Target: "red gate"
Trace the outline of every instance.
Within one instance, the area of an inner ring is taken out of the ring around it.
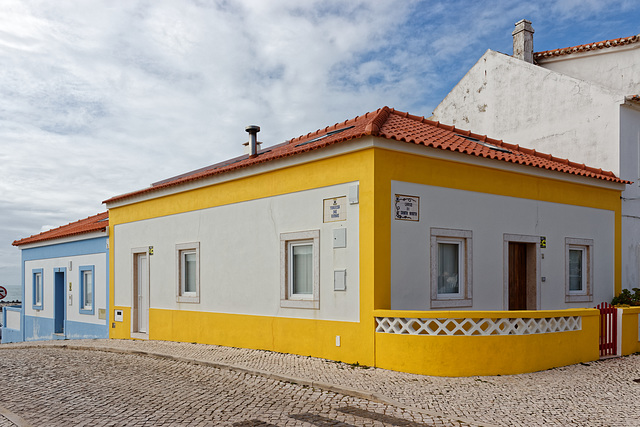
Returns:
[[[613,306],[605,302],[600,304],[596,307],[600,312],[600,337],[599,344],[600,356],[613,356],[617,355],[617,309]]]

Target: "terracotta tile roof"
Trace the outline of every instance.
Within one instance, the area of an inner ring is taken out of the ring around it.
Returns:
[[[108,212],[105,212],[53,229],[29,237],[14,241],[12,245],[17,246],[60,238],[78,235],[96,231],[104,231],[108,226]]]
[[[625,97],[625,100],[628,101],[636,102],[640,102],[640,95],[629,95]]]
[[[542,59],[550,57],[554,57],[572,54],[573,53],[584,52],[619,46],[622,46],[635,43],[640,41],[640,35],[635,35],[633,36],[620,38],[575,46],[538,52],[534,52],[534,60]]]
[[[298,137],[281,144],[260,150],[254,159],[246,155],[159,182],[147,188],[108,199],[103,203],[112,203],[133,197],[258,164],[315,150],[334,144],[369,135],[451,151],[555,171],[621,183],[629,183],[616,177],[613,173],[590,167],[512,144],[479,135],[406,113],[385,107],[375,111]]]

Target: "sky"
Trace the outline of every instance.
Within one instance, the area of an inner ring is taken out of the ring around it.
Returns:
[[[514,24],[522,18],[532,21],[535,52],[640,34],[640,3],[636,0],[485,1],[459,0],[420,1],[272,0],[59,0],[53,1],[0,0],[0,285],[20,285],[20,252],[11,242],[107,210],[102,200],[147,186],[154,182],[243,154],[247,125],[258,124],[263,148],[386,106],[426,118],[488,48],[511,55]]]

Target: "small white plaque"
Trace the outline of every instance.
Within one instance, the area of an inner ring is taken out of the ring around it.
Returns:
[[[346,195],[341,197],[334,198],[328,199],[324,199],[324,221],[325,223],[329,222],[342,221],[346,220],[347,203],[347,199]]]
[[[114,321],[118,322],[122,322],[123,320],[123,310],[115,310],[114,315]]]
[[[419,197],[406,195],[396,194],[395,197],[395,220],[419,221]]]

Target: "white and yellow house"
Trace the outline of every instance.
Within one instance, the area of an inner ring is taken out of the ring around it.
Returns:
[[[109,210],[112,320],[110,337],[195,342],[287,352],[411,372],[447,376],[518,373],[598,359],[598,311],[592,308],[599,302],[609,301],[620,288],[620,194],[626,183],[610,173],[470,133],[385,107],[376,111],[262,150],[256,145],[257,126],[249,126],[251,154],[177,177],[105,201]],[[638,351],[634,341],[623,350]]]

